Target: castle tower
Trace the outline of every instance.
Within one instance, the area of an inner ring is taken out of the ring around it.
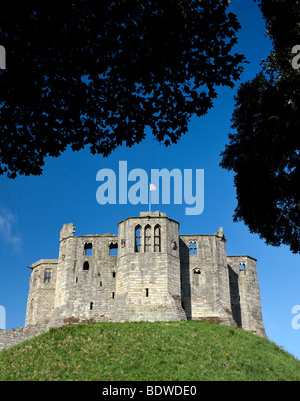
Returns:
[[[266,337],[262,316],[260,290],[258,281],[257,266],[257,260],[248,256],[227,256],[230,281],[230,288],[232,308],[233,315],[238,326],[246,330],[251,331],[263,337]]]
[[[111,251],[117,248],[118,243],[116,235],[109,234],[78,236],[74,236],[75,228],[73,224],[65,224],[62,229],[60,235],[60,247],[59,256],[56,273],[56,287],[54,301],[54,310],[50,324],[54,326],[63,323],[83,321],[109,321],[111,311],[114,307],[115,281],[117,262],[117,256],[113,255]]]
[[[229,280],[226,249],[226,239],[223,233],[223,229],[220,227],[218,233],[211,235],[180,235],[180,251],[182,278],[182,296],[184,308],[187,314],[187,318],[193,320],[202,320],[215,321],[230,325],[236,325],[232,314],[229,287]]]
[[[56,319],[63,321],[63,319],[69,316],[72,309],[72,302],[73,298],[71,293],[72,289],[70,285],[73,281],[72,273],[75,257],[75,245],[74,238],[75,228],[73,224],[64,224],[60,234],[60,240],[59,257],[56,269],[56,284],[54,300],[54,313],[52,317],[52,325]]]
[[[142,212],[139,217],[131,217],[119,223],[119,232],[118,269],[116,279],[116,300],[112,321],[157,321],[186,320],[186,315],[182,307],[181,300],[180,266],[179,249],[179,237],[178,233],[179,223],[166,217],[165,213],[153,212]]]

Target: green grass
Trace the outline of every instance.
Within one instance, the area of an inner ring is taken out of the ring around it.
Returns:
[[[188,321],[190,322],[124,323],[106,323],[69,325],[50,331],[0,353],[0,381],[12,380],[17,381],[44,380],[135,381],[213,381],[217,380],[232,381],[250,380],[255,381],[293,381],[300,380],[300,362],[272,342],[240,329],[235,329],[222,325],[204,322]]]

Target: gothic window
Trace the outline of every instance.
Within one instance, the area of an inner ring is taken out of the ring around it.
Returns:
[[[190,244],[190,255],[197,255],[197,242],[195,241],[191,241]]]
[[[135,229],[135,252],[140,252],[141,250],[141,226],[137,226]]]
[[[109,255],[112,256],[117,256],[118,252],[118,243],[110,243],[109,248]]]
[[[201,270],[199,269],[194,269],[193,272],[193,282],[195,287],[198,287],[200,284]]]
[[[144,239],[144,251],[146,252],[150,252],[151,242],[151,228],[148,224],[145,228]]]
[[[84,255],[88,256],[92,256],[92,243],[85,243],[84,248]]]
[[[161,228],[158,224],[156,227],[155,225],[154,234],[155,238],[153,239],[155,240],[154,247],[154,251],[157,252],[161,252]]]
[[[89,264],[86,260],[83,265],[83,269],[84,271],[88,271],[89,269]]]
[[[44,276],[44,283],[50,283],[51,281],[51,270],[46,270]]]

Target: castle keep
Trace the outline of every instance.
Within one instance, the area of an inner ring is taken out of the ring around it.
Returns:
[[[60,234],[59,259],[42,259],[32,265],[25,328],[42,326],[48,328],[73,322],[96,321],[110,321],[114,322],[139,321],[209,320],[240,327],[265,337],[262,319],[260,293],[257,274],[256,260],[248,256],[226,256],[226,240],[221,227],[217,233],[210,235],[179,235],[179,223],[158,212],[142,212],[139,217],[129,217],[118,224],[118,235],[108,234],[76,236],[74,224],[64,224]]]

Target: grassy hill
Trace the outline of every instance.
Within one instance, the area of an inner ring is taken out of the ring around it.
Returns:
[[[191,321],[187,322],[127,323],[106,323],[69,325],[50,331],[7,350],[0,352],[0,380],[52,380],[143,381],[212,381],[216,380],[237,381],[244,380],[261,381],[287,380],[291,381],[300,380],[300,362],[272,342],[245,331],[213,323]]]

